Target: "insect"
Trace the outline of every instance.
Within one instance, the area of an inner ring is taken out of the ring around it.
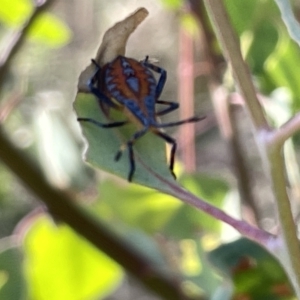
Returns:
[[[115,109],[122,110],[127,117],[126,121],[119,121],[105,124],[87,117],[79,117],[77,120],[81,122],[89,122],[103,128],[109,128],[120,127],[130,122],[139,123],[139,130],[135,132],[127,142],[121,145],[115,156],[114,160],[118,161],[121,157],[124,150],[128,148],[130,167],[128,177],[128,181],[132,181],[135,170],[135,163],[133,146],[135,142],[150,130],[171,145],[169,168],[175,179],[176,177],[173,171],[177,144],[175,139],[160,130],[162,128],[181,125],[188,123],[200,121],[204,117],[192,117],[188,119],[169,123],[158,123],[156,117],[169,113],[179,107],[178,103],[161,100],[159,99],[165,84],[167,76],[167,72],[163,69],[149,62],[148,56],[141,62],[134,59],[122,56],[118,56],[112,61],[101,67],[92,59],[92,63],[96,66],[96,70],[94,74],[87,83],[91,93],[95,95],[101,107],[105,106]],[[168,106],[160,111],[156,112],[156,104]],[[158,82],[151,71],[157,72],[159,76]]]

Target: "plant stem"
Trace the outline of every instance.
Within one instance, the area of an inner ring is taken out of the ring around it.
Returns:
[[[229,18],[225,9],[223,1],[217,0],[204,0],[206,6],[213,21],[219,41],[224,51],[226,57],[231,66],[237,84],[246,102],[252,120],[256,129],[269,129],[269,126],[267,122],[262,108],[257,98],[255,89],[251,78],[249,69],[247,65],[244,61],[241,53],[238,38],[233,30],[229,20]]]
[[[284,162],[281,153],[281,146],[272,142],[272,138],[276,137],[276,131],[271,131],[265,118],[262,108],[258,102],[253,84],[250,75],[249,70],[242,57],[237,37],[232,28],[226,10],[222,1],[216,0],[205,0],[206,6],[212,18],[220,42],[224,50],[225,55],[233,70],[238,86],[242,93],[253,123],[256,129],[256,134],[261,143],[262,157],[266,159],[273,187],[273,191],[275,196],[281,229],[281,234],[283,245],[279,252],[275,253],[281,262],[288,274],[293,286],[298,299],[300,299],[300,249],[297,237],[296,230],[286,189],[284,170]],[[282,139],[279,139],[282,144]]]
[[[274,194],[277,201],[277,206],[282,236],[284,244],[284,249],[280,249],[280,252],[274,254],[280,259],[285,270],[286,270],[293,285],[298,299],[300,299],[300,249],[294,222],[291,210],[291,207],[286,188],[285,167],[281,149],[281,147],[270,147],[269,155],[270,167],[270,174],[272,181]]]
[[[0,158],[34,194],[42,200],[47,206],[52,214],[67,224],[97,247],[99,250],[104,252],[127,270],[148,288],[160,295],[164,299],[177,300],[187,299],[196,300],[184,294],[175,278],[167,274],[163,273],[146,257],[141,254],[134,248],[125,241],[108,230],[99,220],[95,218],[64,193],[50,186],[39,169],[18,149],[14,147],[6,137],[0,127]],[[196,298],[200,300],[205,298]]]
[[[277,249],[278,245],[278,241],[277,237],[265,231],[255,227],[242,220],[235,219],[226,213],[224,211],[197,197],[186,190],[179,185],[160,176],[160,180],[164,183],[166,187],[165,192],[196,208],[225,223],[231,226],[239,232],[244,236],[256,242],[270,251]]]
[[[1,53],[0,58],[0,87],[2,84],[2,82],[8,71],[10,63],[19,50],[23,45],[26,39],[27,34],[31,27],[34,21],[39,17],[41,13],[47,10],[54,2],[54,0],[49,0],[45,1],[40,1],[40,5],[36,5],[32,14],[25,23],[22,28],[13,33],[11,37],[11,41],[6,45],[6,49]]]
[[[300,130],[300,113],[299,113],[294,116],[277,130],[272,133],[268,141],[269,144],[275,146],[283,146],[284,142],[288,139],[291,138],[294,134]]]

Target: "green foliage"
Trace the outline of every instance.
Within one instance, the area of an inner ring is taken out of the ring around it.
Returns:
[[[29,32],[29,36],[34,39],[41,42],[46,45],[52,47],[62,47],[70,41],[72,34],[69,28],[61,21],[53,15],[48,13],[43,13],[45,14],[40,15],[32,25]]]
[[[29,16],[33,10],[32,3],[30,0],[1,0],[0,11],[0,22],[6,25],[6,26],[13,27],[11,26],[17,27],[23,24]]]
[[[121,186],[115,182],[107,180],[100,184],[99,188],[100,198],[96,206],[98,213],[108,221],[113,221],[114,226],[123,228],[124,225],[144,230],[146,233],[153,234],[161,229],[167,236],[178,239],[194,238],[197,232],[206,230],[218,232],[220,228],[220,222],[204,213],[182,203],[170,196],[156,192],[144,187],[132,185]],[[205,199],[209,199],[215,206],[222,207],[223,202],[228,190],[228,185],[223,181],[200,174],[185,176],[181,181],[183,186],[190,190],[196,195]]]
[[[271,54],[267,62],[266,66],[266,70],[271,79],[276,86],[282,86],[287,87],[294,97],[293,106],[295,110],[299,110],[300,106],[300,93],[299,78],[297,70],[295,67],[295,61],[300,61],[300,54],[299,47],[285,35],[282,34],[279,41],[275,51]]]
[[[213,300],[245,299],[258,300],[264,299],[285,300],[292,298],[292,293],[285,274],[276,260],[263,249],[251,242],[243,239],[220,247],[209,254],[210,262],[207,258],[207,248],[204,240],[211,238],[218,241],[221,234],[222,223],[204,213],[182,203],[172,197],[153,190],[168,191],[167,182],[175,186],[179,183],[194,194],[221,208],[230,189],[225,181],[201,174],[182,176],[176,183],[169,171],[165,142],[149,132],[134,145],[136,162],[135,182],[150,188],[111,180],[102,181],[98,186],[99,198],[90,208],[94,213],[168,274],[173,272],[182,277],[186,289],[195,294],[202,294]],[[101,299],[112,292],[121,281],[123,274],[119,266],[63,225],[56,225],[44,217],[32,222],[24,242],[24,262],[17,248],[6,248],[0,252],[0,299],[20,300],[29,292],[29,299],[41,300],[55,299],[74,300]],[[299,47],[290,38],[282,23],[278,10],[272,0],[225,0],[232,21],[240,37],[245,56],[258,85],[267,95],[281,87],[286,87],[291,95],[291,101],[270,111],[270,106],[265,109],[272,117],[292,114],[291,107],[295,110],[299,109],[300,88],[298,83],[297,64],[300,59]],[[84,164],[75,159],[80,157],[76,142],[65,127],[65,123],[48,113],[48,124],[37,122],[39,145],[44,150],[40,159],[50,175],[59,178],[55,183],[64,186],[63,181],[56,173],[56,166],[61,167],[63,176],[68,179],[74,193],[74,185],[85,186],[90,178],[86,175]],[[129,172],[128,150],[124,151],[121,161],[115,162],[114,157],[119,148],[137,129],[133,124],[115,129],[104,129],[89,123],[80,123],[81,128],[88,144],[86,159],[92,166],[116,175],[126,180]],[[29,34],[37,43],[60,48],[71,40],[71,33],[67,26],[53,15],[43,14],[34,22]],[[2,0],[0,7],[0,22],[9,28],[20,28],[32,13],[32,2],[23,0]],[[104,123],[112,122],[102,112],[94,95],[78,94],[74,106],[79,117],[88,117]],[[17,197],[23,200],[22,191],[15,197],[13,179],[4,175],[0,169],[0,202],[2,206]],[[181,25],[195,34],[195,19],[190,15],[182,14]],[[164,0],[164,5],[177,10],[183,6],[183,0]],[[111,113],[112,119],[123,119],[122,113]],[[15,226],[16,212],[8,228]],[[24,282],[23,265],[27,284],[26,288]],[[3,221],[3,210],[1,210],[1,225]]]
[[[153,234],[162,228],[175,212],[182,204],[171,196],[159,193],[144,187],[133,185],[122,186],[112,181],[107,180],[99,185],[100,198],[97,204],[97,210],[101,215],[102,217],[111,222],[117,227],[124,229],[124,226],[128,226],[141,229],[147,233]]]
[[[184,3],[184,1],[182,0],[161,0],[162,3],[167,7],[171,9],[180,9]]]
[[[249,1],[242,1],[226,0],[226,5],[235,29],[241,37],[242,47],[243,43],[247,43],[247,53],[246,57],[253,73],[256,77],[259,84],[263,92],[269,93],[279,87],[285,87],[289,89],[293,97],[293,102],[292,106],[295,112],[300,106],[298,77],[297,68],[295,68],[295,62],[299,61],[300,57],[300,52],[299,48],[291,39],[282,20],[278,9],[273,1],[269,0],[261,1],[257,0]],[[251,35],[251,40],[248,39]]]
[[[120,128],[114,128],[110,129],[102,128],[87,122],[81,122],[83,133],[89,145],[86,155],[86,160],[95,167],[99,168],[123,178],[127,180],[129,172],[129,167],[128,150],[126,149],[118,163],[113,160],[122,143],[126,142],[138,129],[132,125],[126,125]],[[174,180],[169,170],[166,156],[165,141],[150,132],[137,141],[134,146],[135,154],[136,170],[133,179],[134,182],[160,190],[165,190],[166,186],[162,182],[160,178],[174,182]],[[90,118],[103,123],[113,122],[113,120],[109,120],[102,112],[96,99],[93,95],[78,94],[75,101],[74,106],[78,117]],[[117,120],[124,120],[124,116],[120,113]]]
[[[266,300],[282,300],[293,299],[293,293],[285,273],[277,260],[261,247],[255,243],[245,239],[241,239],[234,242],[221,246],[209,254],[210,261],[228,277],[232,278],[235,287],[234,292],[234,299],[241,299],[244,297],[245,299]]]
[[[34,222],[26,236],[24,243],[25,263],[25,272],[28,285],[30,299],[46,300],[51,299],[59,300],[92,299],[96,297],[103,297],[108,294],[117,287],[122,277],[122,271],[118,265],[82,238],[75,234],[70,228],[65,225],[55,225],[49,218],[41,217]]]
[[[64,45],[70,41],[71,37],[71,32],[67,26],[55,16],[51,14],[47,13],[43,13],[37,18],[30,28],[29,35],[30,37],[51,47],[60,47]],[[32,2],[28,0],[2,0],[0,7],[0,23],[2,23],[9,27],[19,27],[23,25],[27,20],[30,16],[33,10]]]
[[[222,223],[193,208],[183,204],[171,197],[137,185],[127,185],[123,186],[110,180],[107,180],[100,184],[99,189],[100,199],[93,207],[93,211],[100,215],[112,227],[151,259],[155,265],[166,270],[170,267],[164,257],[154,236],[159,232],[169,239],[176,241],[178,244],[180,254],[176,263],[178,271],[185,277],[187,288],[191,293],[209,295],[213,295],[220,283],[220,280],[212,269],[206,258],[206,255],[201,242],[197,237],[200,231],[204,235],[213,231],[217,234]],[[200,174],[185,176],[181,181],[185,187],[193,191],[197,196],[206,197],[211,200],[214,205],[221,206],[228,191],[228,185],[223,181]]]
[[[220,285],[220,278],[212,268],[210,262],[208,261],[206,251],[204,251],[201,241],[198,239],[182,239],[179,243],[181,253],[179,262],[180,266],[180,270],[185,277],[185,279],[188,284],[189,288],[193,291],[193,290],[198,291],[198,294],[202,294],[211,299],[218,289]]]
[[[0,299],[19,300],[24,298],[26,294],[26,287],[22,270],[22,256],[20,250],[16,247],[12,247],[13,241],[8,238],[0,240]]]
[[[165,233],[173,238],[182,239],[194,237],[197,232],[212,232],[219,233],[221,223],[207,214],[187,205],[181,205],[179,208],[166,225],[165,229]],[[208,201],[215,206],[222,207],[224,199],[228,191],[228,186],[224,181],[201,174],[195,175],[187,175],[183,177],[181,181],[183,186],[197,196]]]

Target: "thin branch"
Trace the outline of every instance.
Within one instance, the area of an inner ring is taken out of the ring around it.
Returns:
[[[194,72],[193,68],[194,64],[194,60],[193,45],[194,47],[193,39],[186,31],[181,25],[179,33],[179,48],[178,87],[178,91],[180,107],[179,113],[180,119],[186,119],[190,117],[194,114]],[[186,172],[190,173],[195,171],[196,167],[195,140],[195,123],[191,123],[186,126],[179,127],[179,147],[182,148],[181,153],[182,161],[185,167]]]
[[[294,116],[277,130],[272,133],[271,134],[268,140],[268,144],[275,146],[282,146],[287,139],[291,138],[294,134],[300,130],[300,113],[299,113]]]
[[[250,221],[252,223],[259,224],[259,219],[260,213],[255,200],[254,192],[252,188],[253,182],[250,169],[247,164],[245,153],[245,145],[243,148],[240,133],[238,130],[237,117],[236,109],[237,107],[229,103],[228,104],[227,111],[224,111],[224,114],[227,114],[228,120],[228,125],[231,130],[231,134],[226,137],[228,144],[233,169],[237,183],[241,201],[244,208],[248,206],[247,214],[242,214],[243,219]],[[243,209],[241,213],[246,212]]]
[[[281,261],[284,267],[287,272],[295,290],[298,299],[300,299],[300,252],[299,243],[291,210],[291,206],[286,189],[285,166],[283,157],[281,153],[281,147],[272,147],[269,152],[270,174],[272,180],[273,190],[276,199],[281,229],[281,234],[285,243],[279,253],[274,253]]]
[[[287,193],[284,172],[284,162],[281,153],[282,148],[271,144],[268,139],[272,136],[272,132],[269,127],[265,118],[261,107],[255,94],[255,92],[248,68],[242,58],[239,46],[238,40],[232,29],[226,10],[222,1],[216,0],[205,0],[206,5],[214,23],[221,44],[234,72],[236,80],[243,95],[254,125],[257,130],[257,137],[260,138],[262,145],[261,150],[269,169],[270,175],[272,182],[282,232],[283,244],[281,249],[277,253],[273,252],[279,259],[287,272],[292,283],[297,296],[300,300],[300,250],[298,242],[296,230]]]
[[[10,63],[19,50],[23,45],[26,39],[26,36],[30,28],[33,23],[41,13],[45,11],[53,4],[54,0],[49,0],[45,1],[36,1],[36,5],[34,10],[32,14],[23,26],[22,28],[17,31],[12,35],[11,39],[6,48],[0,55],[0,87],[2,84],[3,80],[6,75],[9,68]]]
[[[165,192],[196,208],[221,221],[231,226],[232,227],[244,236],[256,242],[271,251],[273,251],[277,249],[280,242],[276,236],[272,234],[260,229],[253,226],[244,221],[233,218],[222,210],[214,206],[200,198],[197,197],[177,184],[176,182],[170,181],[161,176],[157,175],[161,181],[165,184],[166,187]]]
[[[262,108],[259,103],[253,83],[251,79],[249,68],[244,61],[240,50],[238,38],[233,30],[226,11],[224,5],[223,1],[215,0],[205,0],[206,6],[213,20],[213,25],[215,26],[217,35],[220,43],[224,51],[226,58],[230,64],[239,89],[241,92],[247,104],[250,115],[256,129],[264,129],[268,131],[269,127]]]
[[[55,189],[49,185],[40,170],[37,169],[21,151],[13,146],[0,129],[0,158],[17,176],[29,189],[45,203],[53,215],[66,223],[100,250],[104,252],[127,270],[148,288],[160,295],[163,299],[178,300],[186,299],[195,300],[195,298],[191,298],[184,294],[175,278],[171,277],[160,271],[154,266],[152,261],[145,257],[125,241],[111,232],[97,219],[96,219],[75,202],[75,201],[61,191]],[[205,298],[196,298],[200,300]]]

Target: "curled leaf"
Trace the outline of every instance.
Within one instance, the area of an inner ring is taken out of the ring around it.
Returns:
[[[111,61],[119,55],[125,56],[125,52],[126,44],[129,37],[134,31],[137,27],[148,15],[148,11],[144,8],[139,8],[133,13],[122,21],[118,22],[114,26],[107,30],[104,36],[100,47],[98,51],[95,59],[97,63],[101,66]]]
[[[101,66],[111,61],[119,55],[125,56],[126,43],[129,37],[134,31],[137,27],[148,15],[148,11],[144,8],[140,8],[123,20],[115,24],[114,26],[107,30],[104,36],[95,58],[95,61]],[[95,69],[94,65],[90,64],[80,75],[78,85],[78,92],[88,93],[89,89],[86,83],[91,77],[94,73]]]

